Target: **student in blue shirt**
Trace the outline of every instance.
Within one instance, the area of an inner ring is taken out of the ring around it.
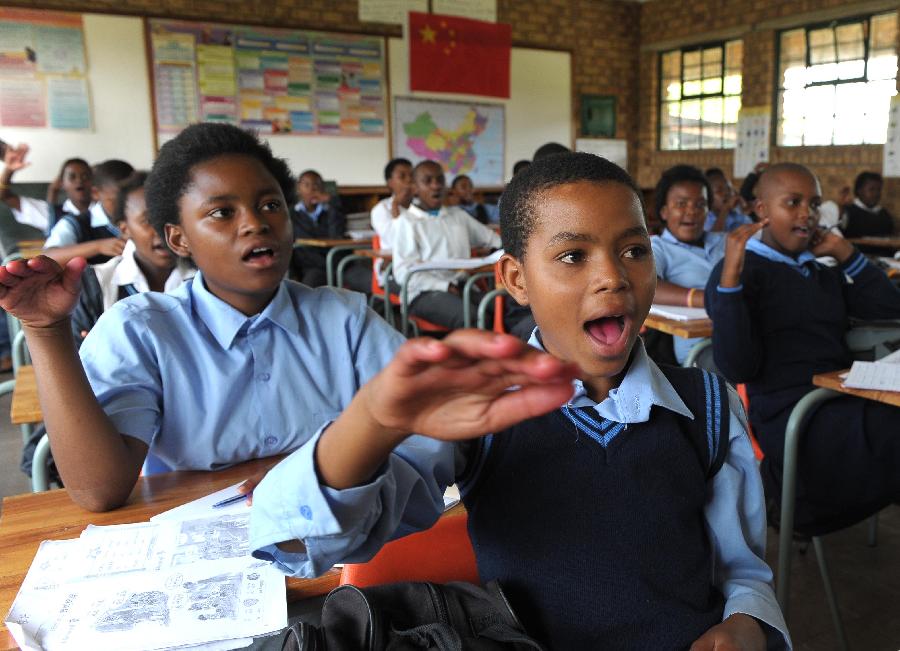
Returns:
[[[313,289],[284,279],[290,260],[293,235],[289,212],[295,185],[287,165],[251,134],[225,124],[199,124],[190,126],[162,147],[144,190],[152,224],[177,256],[192,259],[200,271],[171,294],[148,292],[123,299],[105,311],[76,354],[69,319],[78,296],[85,259],[75,258],[62,267],[44,256],[0,267],[0,305],[21,319],[38,380],[40,401],[57,466],[73,500],[89,510],[109,510],[122,504],[130,494],[148,450],[172,469],[218,469],[241,461],[290,452],[307,440],[322,421],[338,416],[358,389],[390,359],[403,338],[366,307],[363,296],[331,289]]]
[[[92,204],[89,211],[75,215],[68,214],[63,216],[51,230],[44,244],[44,254],[61,264],[76,256],[87,258],[89,264],[100,264],[122,253],[125,242],[113,221],[118,191],[118,184],[130,176],[135,170],[127,162],[115,159],[110,159],[94,166],[92,170]]]
[[[704,227],[710,190],[706,178],[699,169],[685,165],[679,165],[665,171],[657,185],[655,195],[657,213],[665,225],[663,234],[651,238],[658,280],[654,303],[704,308],[703,289],[714,266],[725,254],[725,236],[721,233],[705,232]],[[674,348],[677,361],[682,364],[697,340],[674,337]]]
[[[722,170],[718,168],[710,168],[704,171],[711,190],[709,211],[705,224],[705,231],[722,232],[728,232],[743,224],[753,223],[752,219],[740,210],[740,196]]]
[[[790,648],[789,638],[771,587],[771,572],[764,560],[765,522],[763,494],[738,398],[719,378],[698,369],[660,368],[649,360],[637,335],[654,295],[656,276],[639,191],[625,171],[596,155],[569,153],[538,160],[511,181],[500,204],[505,254],[501,261],[504,284],[519,303],[531,305],[537,324],[531,348],[513,337],[469,330],[454,332],[442,341],[412,340],[403,346],[393,361],[358,393],[345,412],[266,476],[256,490],[251,518],[251,546],[258,557],[273,559],[283,570],[305,576],[319,575],[338,561],[360,562],[370,558],[389,539],[431,526],[441,514],[444,487],[456,481],[461,487],[481,581],[498,579],[529,633],[555,649],[748,648]]]
[[[822,200],[818,179],[803,165],[784,163],[767,167],[757,184],[755,209],[761,221],[729,233],[726,256],[715,268],[705,289],[709,314],[714,321],[713,348],[716,365],[730,381],[747,383],[750,419],[765,457],[760,467],[767,493],[775,506],[780,503],[785,427],[796,403],[813,389],[813,375],[849,368],[852,360],[845,340],[849,319],[900,319],[900,293],[883,273],[837,233],[818,228],[818,208]],[[900,498],[900,408],[856,397],[842,396],[820,405],[809,419],[800,441],[795,529],[816,536],[854,524]],[[832,256],[839,264],[834,268],[817,263],[816,256]],[[761,239],[750,237],[761,231]]]
[[[474,186],[470,177],[466,175],[457,175],[452,182],[448,199],[455,201],[457,205],[482,224],[499,223],[499,207],[494,204],[477,203],[474,191]]]

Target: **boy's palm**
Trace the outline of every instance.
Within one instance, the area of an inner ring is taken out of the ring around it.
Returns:
[[[723,265],[722,280],[722,286],[735,286],[739,281],[740,275],[743,269],[747,241],[768,224],[768,219],[755,223],[741,225],[730,232],[726,239],[726,247]]]
[[[4,156],[4,164],[9,170],[14,172],[22,169],[28,166],[30,164],[25,160],[30,147],[23,144],[14,148],[8,147]]]
[[[24,325],[37,328],[51,326],[70,314],[78,300],[81,284],[81,275],[87,263],[84,258],[75,258],[69,261],[63,269],[53,260],[45,256],[39,256],[28,260],[16,260],[0,268],[0,306],[18,318]]]
[[[444,440],[462,440],[501,430],[522,420],[549,412],[564,403],[572,394],[571,380],[577,375],[577,369],[531,347],[513,337],[474,330],[455,331],[442,342],[420,339],[407,342],[398,352],[395,358],[367,387],[366,398],[369,411],[381,426],[401,432],[413,432]],[[519,386],[519,390],[509,391],[511,386]]]

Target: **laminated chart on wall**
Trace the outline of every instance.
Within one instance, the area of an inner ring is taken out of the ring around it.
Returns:
[[[744,178],[751,172],[758,163],[769,161],[771,113],[769,107],[742,107],[739,114],[737,128],[737,141],[734,156],[734,167],[733,174],[735,178]]]
[[[192,122],[209,121],[235,124],[267,134],[357,136],[383,136],[385,129],[385,100],[386,88],[383,39],[375,37],[176,21],[150,20],[148,26],[153,54],[153,68],[157,126],[161,138],[176,133]]]
[[[900,177],[900,95],[895,95],[891,99],[887,135],[883,151],[883,175],[886,177]]]
[[[6,8],[0,8],[0,126],[73,129],[90,129],[92,124],[82,19],[81,14]]]

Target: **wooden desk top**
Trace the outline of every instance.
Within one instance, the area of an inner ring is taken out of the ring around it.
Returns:
[[[294,246],[305,246],[321,248],[331,248],[337,246],[355,245],[360,247],[371,246],[372,240],[368,239],[336,238],[299,238],[294,241]]]
[[[351,251],[353,254],[365,257],[384,260],[388,262],[392,260],[392,253],[390,250],[380,249],[359,249]]]
[[[11,401],[10,416],[11,423],[16,425],[41,422],[43,420],[41,407],[38,398],[36,379],[33,366],[25,365],[20,367],[16,376],[16,382]]]
[[[871,237],[847,238],[849,242],[858,245],[872,247],[877,247],[889,249],[900,250],[900,236],[891,236],[881,237],[869,236]]]
[[[261,459],[216,472],[175,472],[140,478],[127,504],[117,510],[105,513],[92,513],[84,510],[71,501],[65,489],[35,494],[27,494],[4,498],[0,518],[0,616],[7,613],[29,568],[41,541],[77,538],[88,524],[103,525],[144,522],[152,516],[234,484],[271,464],[275,459]],[[338,585],[341,570],[333,569],[315,579],[287,579],[287,597],[290,602],[325,594]],[[14,639],[4,625],[0,624],[0,651],[17,649]]]
[[[830,389],[854,396],[873,400],[895,406],[900,407],[900,391],[884,391],[847,388],[842,385],[842,381],[840,375],[847,372],[847,370],[842,371],[836,371],[813,376],[813,384],[816,386]]]
[[[711,319],[702,319],[687,321],[679,321],[655,315],[648,315],[644,322],[647,327],[667,333],[676,336],[685,338],[704,337],[708,337],[712,336],[712,323]]]

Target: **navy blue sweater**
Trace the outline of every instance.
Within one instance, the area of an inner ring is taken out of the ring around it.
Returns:
[[[708,497],[708,480],[718,471],[728,452],[728,398],[724,380],[700,370],[660,367],[696,418],[692,420],[656,406],[651,410],[650,421],[622,427],[605,447],[580,426],[561,410],[524,422],[494,436],[485,462],[474,487],[463,497],[469,514],[469,529],[482,582],[499,579],[517,615],[531,634],[554,649],[686,649],[707,630],[722,620],[724,596],[712,585],[713,555],[705,527],[704,506]],[[607,432],[619,426],[606,420],[596,429]],[[596,410],[588,409],[585,417],[599,421]]]

